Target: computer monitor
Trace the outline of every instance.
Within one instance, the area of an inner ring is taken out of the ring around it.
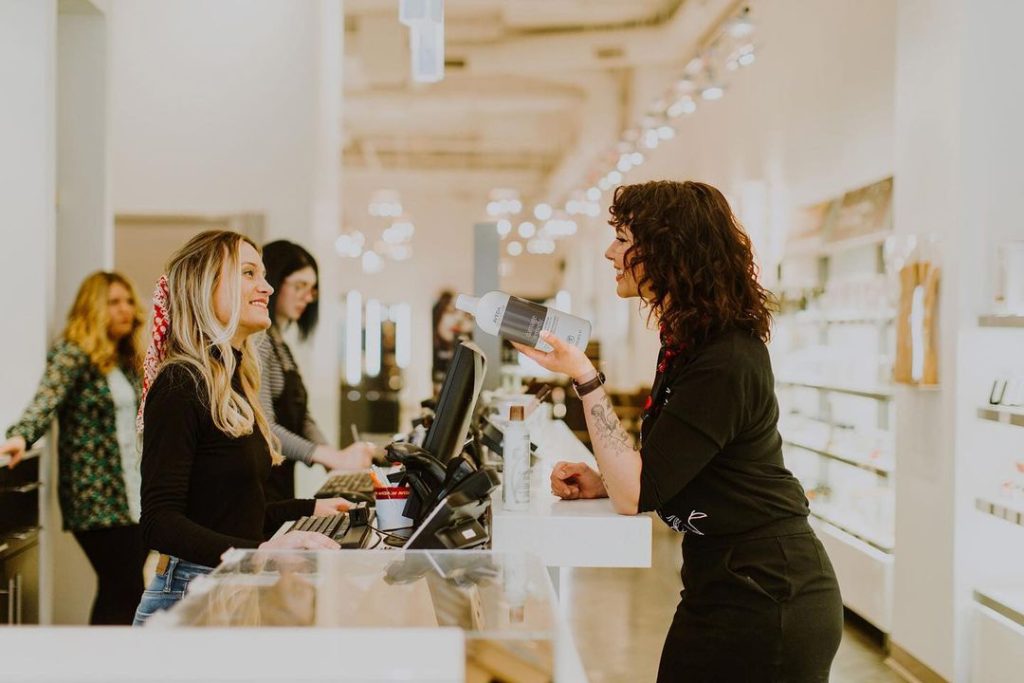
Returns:
[[[482,351],[473,342],[463,341],[456,348],[444,379],[438,399],[435,415],[423,443],[424,449],[444,464],[461,453],[471,426],[476,404],[483,385],[486,367],[486,359]]]

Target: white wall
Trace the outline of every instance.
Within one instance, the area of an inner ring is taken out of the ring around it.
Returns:
[[[6,330],[2,344],[4,391],[0,392],[0,421],[4,429],[19,416],[35,389],[42,372],[46,348],[50,340],[53,287],[55,164],[56,3],[17,0],[0,4],[0,91],[4,103],[0,110],[0,169],[0,206],[4,206],[4,219],[0,224],[0,249],[6,286],[0,288],[0,306]]]
[[[183,0],[171,3],[160,0],[114,0],[111,16],[111,63],[112,201],[115,213],[162,214],[205,214],[264,213],[268,239],[288,238],[308,246],[318,258],[324,279],[321,330],[312,348],[297,349],[312,398],[311,408],[329,438],[337,439],[337,357],[334,348],[330,289],[335,278],[333,256],[328,247],[337,231],[338,141],[342,21],[339,1],[291,2],[284,0]]]
[[[0,225],[0,253],[6,286],[0,288],[0,310],[5,326],[0,367],[5,389],[0,393],[0,427],[4,432],[20,415],[34,393],[43,370],[45,353],[57,328],[53,323],[54,306],[56,211],[56,47],[57,3],[18,0],[0,3],[0,91],[4,105],[0,109],[0,201],[5,216]],[[47,569],[52,551],[49,542],[59,531],[59,518],[44,513],[40,520],[44,528],[40,546],[41,582],[41,621],[48,624],[52,597]],[[52,496],[54,477],[47,477],[46,466],[40,468],[46,487],[43,494]],[[51,447],[43,459],[43,464],[53,464],[56,449]]]
[[[773,263],[794,209],[885,177],[893,172],[893,108],[896,6],[888,0],[838,0],[810,3],[799,0],[777,0],[755,3],[757,61],[734,75],[722,101],[699,104],[698,112],[679,121],[677,136],[647,155],[647,163],[626,175],[625,184],[654,179],[701,180],[717,186],[732,200],[738,215],[748,223],[762,262]],[[657,346],[656,333],[644,329],[645,317],[615,301],[611,268],[599,258],[612,234],[606,227],[595,227],[591,237],[600,248],[587,247],[571,269],[592,270],[600,311],[633,321],[625,338],[618,326],[599,323],[610,379],[625,389],[650,383]],[[657,78],[641,73],[634,79],[634,119],[671,84],[667,72]]]
[[[57,271],[55,313],[61,320],[69,309],[79,284],[88,273],[113,265],[113,227],[109,201],[108,144],[108,63],[106,17],[85,1],[75,4],[61,2],[59,6],[58,39],[57,152],[58,156]],[[73,12],[66,11],[66,4],[76,8]]]

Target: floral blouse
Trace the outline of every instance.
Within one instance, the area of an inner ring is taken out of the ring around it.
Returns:
[[[7,430],[7,437],[19,435],[30,445],[46,434],[55,415],[60,426],[58,444],[59,472],[58,496],[65,530],[80,531],[129,525],[133,523],[130,515],[117,432],[115,406],[106,376],[76,344],[61,339],[48,353],[46,367],[35,396],[19,420]],[[140,381],[136,370],[121,367],[139,399]]]

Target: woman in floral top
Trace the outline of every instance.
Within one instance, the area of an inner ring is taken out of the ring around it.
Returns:
[[[142,311],[130,281],[114,272],[95,272],[82,283],[68,317],[67,327],[48,355],[46,367],[36,395],[18,422],[7,430],[7,441],[0,444],[0,454],[11,455],[10,467],[16,466],[30,445],[47,433],[55,416],[59,424],[59,499],[65,530],[71,531],[98,575],[98,590],[91,612],[90,624],[130,625],[143,589],[142,569],[146,556],[139,529],[139,457],[134,423],[140,388]]]

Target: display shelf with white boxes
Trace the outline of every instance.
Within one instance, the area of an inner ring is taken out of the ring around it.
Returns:
[[[821,224],[813,231],[820,234],[816,248],[786,249],[779,267],[779,281],[807,283],[803,290],[782,292],[771,348],[782,420],[780,426],[786,465],[802,482],[810,505],[812,521],[828,551],[844,589],[844,604],[887,634],[891,628],[893,568],[896,549],[894,520],[896,463],[893,428],[898,395],[891,380],[896,343],[896,286],[887,263],[886,240],[892,233],[886,206],[892,181],[883,181],[879,186],[855,191],[828,206],[810,207],[805,213]],[[852,205],[866,206],[852,195],[879,191],[861,225]]]
[[[845,394],[877,400],[890,400],[893,395],[891,388],[877,385],[872,386],[866,385],[856,386],[835,384],[818,380],[811,378],[799,379],[781,378],[776,380],[776,385],[782,388],[798,388],[811,389],[824,392]]]
[[[957,474],[963,513],[958,523],[959,545],[957,556],[961,558],[958,569],[969,598],[969,632],[971,640],[971,681],[1018,681],[1024,668],[1024,456],[1019,447],[1024,419],[1024,361],[1019,351],[1023,337],[1020,329],[1006,329],[1001,325],[987,325],[983,317],[978,326],[961,332],[958,344],[958,410],[963,419],[958,422]]]
[[[1015,426],[1024,427],[1024,409],[1020,408],[1008,408],[1000,406],[988,405],[977,408],[977,417],[984,420]]]
[[[1019,680],[1024,666],[1024,585],[1011,588],[1000,586],[977,588],[973,593],[974,612],[970,623],[973,632],[971,680],[981,682],[997,682]]]
[[[975,499],[975,507],[979,511],[1018,526],[1024,526],[1024,499],[1020,498],[1016,499],[1009,498],[997,499],[979,497]]]
[[[979,316],[979,326],[984,327],[1009,328],[1024,328],[1024,315],[998,314],[986,314]]]
[[[780,430],[783,434],[784,444],[790,447],[811,451],[821,456],[863,469],[884,477],[891,475],[895,467],[893,453],[892,434],[886,430],[868,429],[857,429],[846,425],[836,424],[795,414],[780,419]]]
[[[828,522],[812,515],[811,524],[826,550],[835,570],[841,586],[844,604],[886,634],[891,630],[894,569],[894,557],[892,553],[883,551]]]
[[[883,552],[891,553],[895,546],[892,489],[889,478],[837,460],[823,457],[814,452],[788,446],[785,451],[786,464],[804,486],[812,515],[830,523]]]

